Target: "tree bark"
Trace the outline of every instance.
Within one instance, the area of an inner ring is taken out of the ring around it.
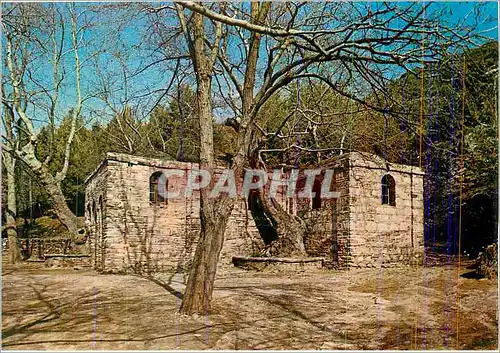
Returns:
[[[210,188],[205,188],[200,191],[200,206],[201,232],[191,267],[187,285],[179,312],[186,314],[206,314],[210,310],[210,306],[217,266],[224,239],[224,234],[228,219],[235,203],[226,196],[215,198],[209,198]],[[204,32],[202,15],[194,12],[192,20],[194,38],[191,54],[196,71],[197,87],[197,104],[200,127],[200,168],[209,171],[212,176],[215,169],[215,164],[213,138],[213,126],[211,96],[211,73],[213,64],[211,60],[205,53]]]
[[[50,171],[47,164],[41,163],[36,156],[35,149],[39,133],[35,130],[34,124],[35,120],[26,113],[29,95],[24,95],[25,88],[23,79],[26,73],[26,66],[22,64],[30,60],[23,50],[20,54],[12,43],[19,39],[27,48],[30,42],[18,38],[19,33],[6,31],[6,63],[12,87],[12,104],[5,103],[10,121],[14,119],[13,109],[16,111],[29,140],[20,148],[19,141],[15,142],[12,134],[7,137],[9,153],[13,155],[12,157],[20,160],[32,171],[50,196],[53,203],[53,208],[57,216],[70,233],[75,247],[83,254],[87,254],[85,231],[79,232],[76,216],[69,208],[61,188],[61,182],[66,176],[69,165],[71,146],[75,133],[77,120],[82,108],[82,100],[80,88],[80,61],[78,51],[78,38],[79,29],[77,25],[77,17],[72,5],[68,5],[70,11],[72,42],[75,59],[75,69],[77,104],[72,119],[70,132],[66,144],[62,169],[53,176]],[[61,81],[57,81],[57,59],[54,63],[54,80],[58,82],[54,84],[54,95],[50,97],[53,105],[57,100],[58,89]],[[55,44],[55,57],[60,55]],[[23,28],[29,33],[28,28]]]
[[[17,157],[28,166],[35,175],[40,184],[44,187],[47,193],[51,196],[53,209],[61,223],[67,228],[71,235],[74,244],[79,251],[84,254],[87,254],[88,250],[83,244],[87,240],[79,235],[79,230],[76,216],[67,205],[65,197],[62,191],[60,181],[52,175],[46,166],[37,159],[34,152],[33,144],[29,143],[20,150],[16,150]]]
[[[22,258],[19,245],[16,220],[17,212],[16,194],[15,171],[15,160],[10,154],[4,153],[3,159],[6,171],[7,181],[7,197],[6,218],[6,230],[8,238],[9,248],[8,255],[9,263],[14,264],[22,261]]]
[[[16,219],[17,213],[16,190],[16,183],[15,172],[16,158],[7,151],[2,151],[2,160],[5,167],[7,178],[7,207],[5,208],[6,214],[6,229],[9,245],[9,262],[12,264],[20,262],[22,259],[17,234],[17,228]],[[7,138],[14,146],[18,144],[18,138],[14,138],[13,128],[14,118],[14,113],[12,109],[8,104],[4,102],[4,117],[5,133]]]
[[[197,314],[201,315],[206,314],[210,311],[213,289],[220,252],[223,246],[225,229],[234,204],[226,200],[222,202],[211,199],[206,195],[201,197],[201,223],[202,227],[199,241],[195,253],[194,259],[191,267],[188,281],[179,312],[186,314]]]
[[[268,188],[266,186],[260,190],[255,191],[264,211],[271,220],[279,238],[269,244],[264,250],[262,255],[273,256],[296,256],[303,257],[307,256],[305,249],[304,240],[307,229],[304,221],[299,217],[288,213],[279,203],[276,199],[270,197]],[[251,164],[254,168],[259,166],[265,170],[264,166],[260,163],[256,162],[258,159],[254,157]]]
[[[227,195],[216,198],[209,198],[209,187],[200,192],[200,204],[201,232],[183,300],[179,312],[186,314],[205,314],[209,312],[217,266],[224,239],[224,235],[229,217],[234,207],[234,200]],[[216,37],[210,57],[205,52],[205,36],[203,22],[203,16],[199,13],[193,12],[192,21],[193,37],[190,48],[190,54],[196,71],[197,89],[197,102],[200,125],[200,168],[210,171],[212,176],[215,168],[213,137],[213,125],[211,99],[211,77],[221,35],[219,26],[216,31]],[[255,74],[260,42],[260,34],[253,33],[250,46],[251,50],[247,63],[247,69],[245,75],[245,97],[242,97],[243,112],[237,143],[237,152],[231,165],[237,181],[241,178],[244,165],[247,159],[252,134],[251,113],[253,98],[253,88],[255,84]],[[255,15],[254,21],[259,21],[260,17],[258,12],[259,4],[252,3],[252,14]],[[179,19],[188,40],[187,28],[182,12],[178,9]],[[265,5],[266,12],[270,5]]]
[[[292,255],[306,256],[303,239],[306,229],[303,221],[299,218],[289,214],[273,199],[269,198],[265,188],[257,193],[260,201],[267,215],[271,218],[279,237],[266,249],[269,254]],[[252,32],[247,61],[243,88],[242,103],[242,116],[239,133],[241,140],[237,157],[241,158],[248,155],[254,130],[253,122],[256,118],[257,112],[254,95],[255,81],[261,38],[261,33],[257,32]],[[267,16],[271,7],[271,2],[262,2],[264,3],[251,2],[251,23],[262,23]],[[243,161],[235,160],[243,165]]]
[[[306,227],[304,221],[297,216],[292,215],[285,211],[277,201],[268,197],[265,192],[258,192],[259,198],[268,217],[270,217],[278,235],[278,239],[269,244],[264,251],[264,254],[271,256],[279,256],[283,257],[288,256],[294,256],[303,257],[307,256],[305,249],[304,240],[306,233]]]

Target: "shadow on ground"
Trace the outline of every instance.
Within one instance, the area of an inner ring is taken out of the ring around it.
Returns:
[[[186,278],[178,274],[166,274],[147,277],[116,275],[99,275],[95,273],[27,267],[11,269],[6,264],[3,275],[2,347],[6,349],[54,350],[107,349],[151,350],[164,349],[372,349],[495,349],[497,345],[497,281],[475,279],[466,268],[459,273],[452,267],[355,270],[345,272],[321,271],[294,274],[246,272],[234,269],[219,273],[211,316],[205,317],[187,317],[177,314]]]

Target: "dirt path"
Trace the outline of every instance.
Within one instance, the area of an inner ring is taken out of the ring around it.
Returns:
[[[190,318],[177,315],[184,278],[178,274],[162,275],[147,279],[134,276],[100,275],[88,272],[40,269],[32,266],[23,266],[17,269],[3,268],[2,343],[4,349],[56,350],[62,349],[292,349],[496,349],[498,333],[497,316],[497,281],[457,278],[457,270],[444,267],[420,269],[352,270],[348,272],[323,271],[295,274],[246,272],[236,269],[220,274],[216,282],[213,311],[209,317]],[[457,333],[457,306],[459,316]]]

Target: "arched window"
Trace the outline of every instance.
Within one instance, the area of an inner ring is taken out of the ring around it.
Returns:
[[[396,201],[395,190],[396,186],[394,178],[391,175],[387,174],[382,177],[382,204],[387,204],[392,206],[396,206]]]
[[[150,196],[149,198],[151,203],[158,204],[167,204],[168,200],[162,192],[167,192],[168,188],[168,180],[165,180],[164,188],[160,188],[160,184],[162,179],[161,177],[163,173],[161,172],[156,172],[151,175],[150,180]]]

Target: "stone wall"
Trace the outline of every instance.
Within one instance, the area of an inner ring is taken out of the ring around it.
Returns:
[[[424,174],[420,168],[405,165],[387,164],[380,158],[370,155],[358,153],[349,153],[349,206],[350,252],[351,256],[349,265],[355,267],[389,267],[420,262],[423,257],[424,246],[423,241],[423,178]],[[382,204],[381,187],[382,177],[387,174],[391,175],[395,181],[396,205],[392,206],[387,204]]]
[[[331,163],[327,164],[324,168],[334,170],[330,191],[336,191],[340,193],[340,199],[321,200],[321,208],[315,209],[308,209],[304,216],[307,228],[307,235],[305,241],[306,250],[309,256],[318,256],[326,258],[325,265],[329,267],[341,268],[345,268],[348,260],[349,252],[349,182],[348,163],[343,159],[339,159]]]
[[[48,237],[44,238],[21,238],[21,249],[26,249],[27,253],[29,254],[31,259],[44,259],[46,255],[51,254],[80,254],[79,249],[75,248],[72,244],[72,239],[68,237],[69,238],[53,238]]]
[[[92,235],[91,244],[93,259],[93,265],[98,271],[111,272],[129,272],[144,273],[169,270],[188,267],[194,255],[200,228],[199,215],[199,192],[194,191],[192,197],[186,198],[182,197],[169,199],[167,204],[156,204],[149,201],[149,182],[151,174],[162,170],[199,168],[196,164],[170,161],[166,162],[117,154],[109,154],[107,161],[88,181],[87,192],[87,206],[89,210],[88,225]],[[235,255],[249,255],[263,246],[252,218],[246,207],[244,200],[238,199],[228,224],[220,260],[220,266],[231,266],[231,257]],[[184,190],[187,180],[180,177],[169,177],[168,191]],[[92,213],[96,202],[96,216]],[[99,202],[101,196],[103,201],[102,209]]]
[[[90,259],[92,258],[88,255],[64,255],[61,254],[57,255],[50,255],[46,257],[44,263],[45,267],[59,268],[63,268],[82,269],[87,268],[91,266]]]
[[[89,254],[91,255],[91,266],[98,270],[104,269],[105,260],[104,262],[105,250],[107,245],[106,232],[106,222],[105,211],[107,200],[107,179],[109,174],[107,170],[107,161],[103,161],[97,168],[92,175],[92,177],[87,179],[85,199],[86,204],[85,209],[85,226],[89,232],[88,243]]]
[[[324,164],[322,168],[335,170],[330,190],[340,191],[340,199],[321,200],[320,207],[310,199],[286,198],[283,189],[279,191],[278,200],[288,211],[304,218],[308,229],[305,245],[308,255],[325,257],[325,266],[343,269],[351,267],[383,267],[414,263],[423,257],[423,173],[420,168],[394,164],[386,164],[380,157],[353,152],[338,157]],[[199,212],[200,203],[199,192],[195,191],[191,197],[169,199],[167,204],[158,205],[149,202],[149,178],[155,172],[170,169],[198,169],[198,164],[158,160],[111,153],[107,158],[86,181],[86,226],[90,230],[89,245],[92,258],[92,267],[101,272],[147,272],[162,271],[188,267],[192,261],[200,229]],[[219,266],[231,266],[232,256],[253,256],[264,246],[246,201],[239,197],[228,223]],[[381,179],[386,174],[390,174],[396,182],[396,206],[391,206],[381,203]],[[185,177],[169,177],[168,191],[184,190],[186,183]]]

